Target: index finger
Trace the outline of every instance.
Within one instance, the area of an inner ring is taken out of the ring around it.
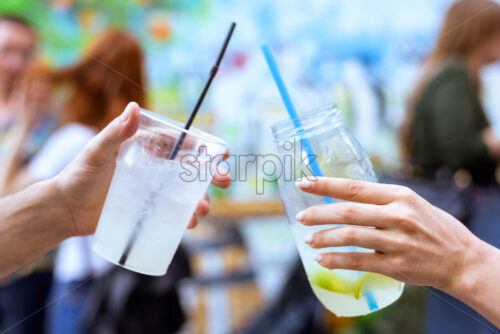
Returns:
[[[399,193],[399,186],[381,184],[370,182],[338,178],[322,177],[308,177],[300,180],[296,182],[296,186],[303,191],[309,193],[321,196],[350,201],[372,204],[383,205],[388,204],[396,200],[397,193]]]

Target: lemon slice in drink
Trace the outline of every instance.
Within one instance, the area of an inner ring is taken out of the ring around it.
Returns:
[[[310,278],[311,283],[325,290],[337,293],[345,294],[354,296],[357,299],[365,295],[370,291],[376,288],[390,289],[398,285],[401,289],[401,283],[383,275],[374,273],[365,273],[358,277],[356,280],[350,281],[337,275],[333,272],[327,269],[319,268],[314,271]]]
[[[389,277],[376,273],[367,273],[363,278],[363,282],[359,286],[359,292],[356,293],[355,296],[357,299],[361,296],[365,295],[371,291],[377,289],[394,289],[399,291],[402,287],[402,283]]]
[[[337,293],[352,295],[358,298],[362,288],[362,284],[364,284],[366,273],[354,280],[348,280],[343,278],[331,271],[323,268],[319,268],[314,270],[314,271],[310,277],[310,282],[315,285],[325,290]]]
[[[321,269],[316,269],[310,278],[310,282],[315,285],[323,289],[333,292],[347,294],[353,294],[356,290],[354,283],[341,278],[337,275],[330,271],[326,269],[320,268]]]

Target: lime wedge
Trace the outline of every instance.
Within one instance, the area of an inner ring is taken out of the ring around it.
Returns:
[[[358,299],[370,291],[376,288],[401,288],[401,283],[383,275],[374,273],[365,273],[355,280],[351,281],[340,277],[328,269],[317,268],[310,277],[310,283],[328,291],[344,294],[351,295]]]
[[[363,275],[354,281],[350,281],[340,277],[333,272],[327,269],[321,268],[317,268],[310,277],[310,282],[315,285],[319,287],[328,291],[344,294],[353,295],[358,298],[362,287],[359,285],[364,283],[364,278],[366,274]]]
[[[365,277],[364,282],[360,286],[360,290],[357,297],[366,295],[366,293],[375,289],[393,289],[400,290],[402,287],[402,283],[386,276],[380,274],[374,273],[368,273]]]

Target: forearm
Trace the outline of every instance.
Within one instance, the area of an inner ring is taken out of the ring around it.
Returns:
[[[476,253],[470,257],[471,264],[467,266],[466,270],[456,285],[445,292],[463,301],[482,315],[500,329],[500,250],[480,240],[477,249],[471,249],[466,251]]]
[[[49,180],[35,184],[16,194],[0,199],[0,277],[5,276],[32,261],[54,247],[63,240],[73,235],[75,230],[70,213],[59,196],[58,192],[53,182]]]

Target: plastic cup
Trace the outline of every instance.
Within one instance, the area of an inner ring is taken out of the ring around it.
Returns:
[[[136,134],[122,145],[116,163],[116,167],[93,240],[92,247],[95,252],[111,262],[133,271],[145,274],[158,276],[165,274],[197,205],[209,186],[218,164],[228,150],[228,145],[219,138],[194,128],[187,130],[183,129],[183,125],[146,110],[142,109],[139,129]],[[185,132],[185,138],[175,159],[170,160],[169,156],[177,140]]]

